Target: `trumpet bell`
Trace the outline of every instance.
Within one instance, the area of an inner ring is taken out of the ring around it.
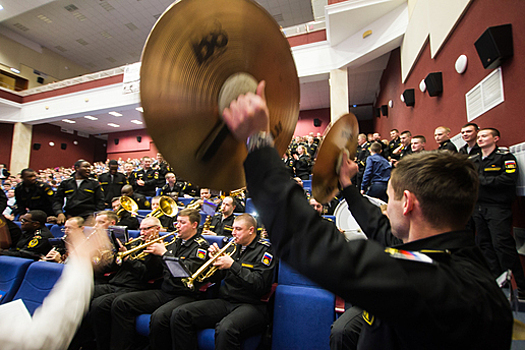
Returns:
[[[146,216],[149,217],[160,217],[164,215],[171,217],[173,217],[177,215],[178,211],[178,207],[176,201],[170,197],[166,196],[162,196],[160,199],[159,203],[159,207]]]
[[[138,211],[138,204],[131,198],[127,196],[121,196],[119,199],[120,205],[120,209],[116,211],[118,212],[116,213],[119,218],[122,214],[122,211],[127,211],[135,215]]]

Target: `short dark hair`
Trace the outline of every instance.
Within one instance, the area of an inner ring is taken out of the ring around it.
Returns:
[[[100,216],[104,215],[107,216],[108,220],[113,220],[116,224],[119,220],[119,219],[116,213],[112,211],[106,210],[102,211],[100,211],[96,213],[96,216]]]
[[[404,130],[406,131],[401,132],[401,135],[406,134],[409,136],[411,136],[411,132],[408,130]]]
[[[75,216],[77,217],[72,217],[68,219],[68,221],[71,220],[76,222],[78,227],[80,228],[84,226],[84,224],[85,220],[81,217]]]
[[[398,129],[395,128],[391,130],[391,132],[394,131],[397,133],[399,133]]]
[[[113,165],[117,165],[118,167],[118,162],[115,160],[110,160],[108,164],[109,166]]]
[[[370,147],[370,151],[376,153],[380,153],[382,151],[382,147],[380,143],[378,142],[373,142],[371,146]]]
[[[86,160],[82,159],[78,160],[74,163],[74,168],[76,169],[80,167],[83,162],[86,162]]]
[[[32,210],[27,213],[30,215],[31,215],[31,220],[39,222],[41,227],[45,226],[45,224],[47,220],[47,215],[44,211],[40,210]]]
[[[22,170],[20,174],[21,174],[22,178],[24,175],[24,173],[35,172],[33,169],[29,168],[26,168]]]
[[[198,210],[194,209],[190,209],[186,208],[186,209],[181,210],[178,215],[179,216],[187,216],[189,219],[191,224],[197,222],[199,225],[201,218],[201,216]]]
[[[491,131],[492,135],[495,137],[500,137],[500,133],[498,129],[489,127],[488,128],[484,128],[479,131],[483,130],[487,130]]]
[[[475,123],[471,123],[469,122],[462,126],[462,128],[464,128],[469,126],[473,126],[477,132],[479,130],[479,126]]]
[[[426,138],[422,135],[415,135],[417,136],[413,136],[412,139],[419,139],[423,142],[426,143]]]
[[[423,215],[430,224],[436,227],[447,225],[454,228],[464,227],[472,213],[478,194],[479,181],[477,172],[473,162],[469,161],[467,155],[449,152],[429,151],[428,152],[414,153],[402,158],[397,164],[391,175],[391,184],[394,191],[394,198],[399,201],[403,196],[403,191],[407,190],[414,194],[420,203]]]

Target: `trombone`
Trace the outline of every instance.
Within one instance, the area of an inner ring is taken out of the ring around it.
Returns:
[[[126,257],[130,256],[130,259],[136,260],[144,257],[150,253],[148,253],[143,251],[144,249],[153,244],[161,241],[170,236],[176,235],[179,231],[177,230],[164,235],[159,237],[126,251],[122,252],[117,252],[115,258],[115,262],[119,265],[121,265],[123,261]],[[173,238],[173,239],[167,242],[163,242],[164,245],[167,246],[171,244],[175,241],[176,237]],[[135,241],[140,240],[137,238],[127,243],[128,244]],[[140,252],[141,253],[136,254],[134,253]]]
[[[206,279],[210,277],[216,272],[218,268],[212,265],[217,259],[225,254],[231,257],[235,253],[237,246],[234,246],[234,249],[230,253],[225,253],[227,249],[235,243],[235,239],[231,239],[228,244],[225,245],[214,257],[210,259],[204,264],[191,276],[186,278],[182,278],[182,282],[184,283],[186,287],[192,290],[194,289],[194,284],[195,280],[198,282],[202,282]]]

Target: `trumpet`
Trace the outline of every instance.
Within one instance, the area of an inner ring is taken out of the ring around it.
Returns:
[[[159,203],[159,207],[155,210],[148,214],[146,217],[159,217],[165,215],[170,217],[174,217],[178,212],[178,207],[176,201],[170,197],[166,196],[161,196]]]
[[[132,214],[136,215],[138,211],[138,206],[136,202],[130,197],[126,196],[122,196],[119,198],[120,204],[120,206],[116,212],[116,213],[120,220],[122,218],[122,214],[126,211]]]
[[[231,239],[229,243],[224,246],[214,257],[210,259],[204,264],[191,276],[186,278],[182,278],[182,282],[184,283],[186,287],[192,290],[194,289],[194,284],[195,280],[198,282],[202,282],[206,279],[210,277],[216,272],[218,268],[212,265],[217,259],[225,254],[231,257],[235,253],[236,249],[235,245],[233,251],[229,252],[230,253],[225,253],[228,248],[235,243],[235,239]]]
[[[164,235],[159,237],[126,251],[122,252],[118,252],[115,257],[115,262],[119,265],[121,265],[125,257],[131,256],[129,257],[134,260],[140,259],[144,257],[149,254],[143,251],[144,249],[153,244],[161,241],[170,236],[175,235],[179,232],[177,230]],[[175,241],[176,237],[174,237],[170,242],[164,242],[164,245],[167,246],[171,244]],[[133,240],[134,241],[138,240],[138,238]],[[138,251],[139,253],[135,255]]]

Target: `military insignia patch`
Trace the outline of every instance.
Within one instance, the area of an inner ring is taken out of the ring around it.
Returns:
[[[28,247],[31,248],[32,248],[38,245],[39,242],[38,238],[34,238],[28,243]]]
[[[375,317],[374,316],[369,314],[367,311],[363,310],[362,316],[364,320],[367,324],[372,325],[375,319]]]
[[[47,191],[47,195],[52,196],[54,194],[52,190],[48,190],[50,191]]]
[[[392,248],[387,248],[386,247],[385,252],[390,254],[391,257],[396,259],[407,260],[417,262],[429,263],[431,264],[434,262],[431,258],[424,254],[416,251],[412,251],[400,250]]]
[[[513,160],[507,160],[509,161],[505,161],[505,168],[507,173],[514,173],[516,170],[516,162]]]
[[[266,266],[270,266],[271,263],[273,259],[273,255],[267,252],[266,252],[262,258],[261,262]]]
[[[146,200],[144,203],[145,206],[148,207],[150,206],[150,202]]]
[[[197,248],[197,258],[198,258],[202,260],[204,260],[205,259],[207,255],[207,251],[204,249],[199,248],[198,250]]]

